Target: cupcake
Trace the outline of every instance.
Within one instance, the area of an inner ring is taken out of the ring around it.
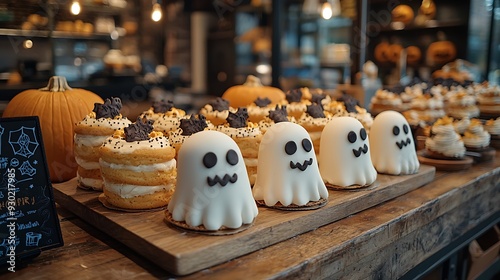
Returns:
[[[485,83],[482,88],[478,93],[477,98],[479,110],[482,115],[495,116],[495,117],[500,116],[500,86],[497,85],[493,86]]]
[[[483,151],[489,147],[490,141],[490,135],[483,127],[482,122],[478,119],[471,119],[470,123],[464,134],[462,138],[465,146],[466,150],[471,151]]]
[[[176,169],[175,150],[170,144],[168,138],[161,133],[153,131],[153,121],[145,118],[138,118],[136,122],[123,129],[117,130],[112,137],[108,137],[100,149],[101,157],[99,162],[104,183],[103,190],[106,202],[117,208],[138,210],[153,209],[166,206],[174,191],[177,173]]]
[[[425,94],[412,100],[410,104],[410,108],[408,114],[415,114],[417,119],[426,123],[430,124],[434,122],[438,119],[445,116],[443,99],[438,96],[433,96],[430,94]]]
[[[234,109],[229,106],[229,101],[219,97],[213,100],[200,109],[200,114],[203,114],[206,118],[208,120],[214,125],[219,125],[225,123],[230,111],[234,111]]]
[[[491,136],[491,140],[490,144],[493,148],[498,149],[500,148],[500,116],[499,118],[487,120],[485,123],[484,128],[489,132]]]
[[[386,110],[392,110],[401,112],[405,110],[402,100],[399,95],[384,89],[379,89],[371,99],[370,103],[369,108],[370,113],[374,115]]]
[[[246,168],[247,168],[248,176],[252,185],[255,181],[257,170],[257,160],[259,147],[262,137],[262,133],[257,123],[248,122],[248,114],[246,108],[240,107],[235,113],[229,112],[226,123],[222,125],[218,125],[214,129],[231,137],[235,141],[242,153]]]
[[[116,130],[129,125],[131,121],[121,115],[120,112],[122,105],[120,98],[116,98],[106,99],[104,104],[96,103],[92,112],[86,116],[83,120],[77,123],[75,127],[74,143],[75,155],[75,159],[78,165],[77,175],[78,187],[85,189],[102,190],[102,182],[99,163],[99,149],[108,137],[112,135]]]
[[[429,158],[449,160],[455,160],[464,158],[465,152],[465,148],[464,143],[462,139],[459,134],[455,130],[453,123],[453,119],[449,117],[444,117],[439,119],[432,125],[431,129],[430,136],[426,139],[425,144],[426,153]]]
[[[476,104],[476,100],[475,96],[467,94],[463,89],[459,91],[451,91],[446,95],[445,110],[446,114],[451,117],[459,119],[464,118],[471,118],[478,117],[480,113],[479,109]]]
[[[470,124],[471,120],[468,118],[461,118],[463,119],[455,120],[453,121],[453,125],[455,129],[455,130],[458,134],[463,135]]]

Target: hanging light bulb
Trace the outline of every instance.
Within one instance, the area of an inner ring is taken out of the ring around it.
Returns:
[[[79,1],[75,0],[74,0],[71,5],[70,10],[73,15],[78,15],[81,11],[81,7]]]
[[[151,17],[153,21],[158,22],[162,17],[162,11],[161,6],[159,2],[154,1],[152,11]]]
[[[323,19],[327,20],[331,18],[333,14],[332,7],[328,0],[324,3],[323,4],[321,10],[321,15],[323,18]]]

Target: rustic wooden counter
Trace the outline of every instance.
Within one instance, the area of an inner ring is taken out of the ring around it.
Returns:
[[[351,216],[217,266],[180,278],[185,279],[257,279],[270,278],[281,279],[300,278],[315,279],[330,278],[365,279],[369,278],[390,279],[398,278],[476,226],[493,217],[496,223],[500,220],[500,156],[498,152],[493,162],[477,164],[465,172],[437,172],[433,182],[401,196]],[[139,279],[176,278],[87,223],[63,208],[58,207],[65,246],[44,253],[23,267],[16,267],[17,272],[0,274],[1,279],[38,279],[42,278],[61,279]]]

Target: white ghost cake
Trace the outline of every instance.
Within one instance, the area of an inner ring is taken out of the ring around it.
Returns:
[[[328,191],[320,175],[312,142],[308,133],[303,127],[297,124],[289,122],[280,122],[270,127],[262,139],[259,149],[257,173],[257,178],[253,188],[254,199],[260,204],[281,209],[312,209],[320,207],[326,204],[328,196]]]
[[[167,221],[176,226],[197,232],[222,234],[229,233],[245,229],[252,224],[258,213],[257,205],[254,199],[243,159],[240,150],[233,139],[221,132],[204,130],[196,133],[185,140],[179,152],[177,168],[178,172],[176,189],[165,213]]]
[[[408,123],[404,116],[400,113],[395,111],[384,111],[376,116],[372,125],[370,132],[370,153],[373,164],[378,173],[383,173],[393,175],[413,174],[418,172],[420,166],[414,145],[412,132]]]
[[[353,189],[371,185],[377,179],[377,173],[372,163],[369,150],[369,140],[366,131],[361,122],[352,117],[338,117],[332,119],[325,127],[322,133],[320,142],[319,165],[319,169],[326,186],[338,189]]]

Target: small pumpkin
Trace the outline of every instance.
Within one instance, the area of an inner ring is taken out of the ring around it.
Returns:
[[[391,44],[389,48],[389,56],[390,54],[389,60],[394,63],[399,63],[399,61],[403,47],[399,44]]]
[[[393,9],[391,13],[393,23],[394,22],[401,22],[405,24],[407,24],[411,23],[414,18],[414,12],[412,8],[410,6],[406,5],[398,5]]]
[[[416,46],[409,46],[406,48],[407,56],[407,60],[408,64],[413,64],[411,65],[418,64],[422,56],[420,48],[419,48]]]
[[[419,9],[419,14],[423,15],[426,19],[431,20],[429,19],[434,19],[436,12],[436,6],[433,0],[423,0],[421,5]]]
[[[65,77],[55,76],[50,78],[47,87],[36,89],[28,89],[16,95],[8,104],[2,117],[38,116],[40,124],[50,177],[52,182],[62,182],[70,179],[76,176],[77,165],[74,158],[73,147],[74,128],[76,123],[84,118],[94,107],[94,103],[104,103],[103,99],[94,93],[83,89],[71,88],[68,84]]]
[[[390,45],[387,41],[383,41],[381,42],[375,46],[374,52],[374,56],[376,60],[380,63],[384,63],[389,62],[390,56],[389,49],[390,51]]]
[[[426,55],[427,60],[430,65],[435,65],[444,64],[451,61],[456,58],[457,52],[456,48],[453,42],[446,40],[441,41],[437,41],[430,44],[427,50]]]
[[[262,98],[266,97],[271,100],[271,104],[275,104],[285,100],[285,96],[284,92],[280,89],[275,87],[267,86],[262,85],[259,78],[252,75],[248,75],[246,82],[242,85],[236,85],[229,88],[223,93],[222,98],[228,100],[230,106],[234,108],[243,107],[252,104],[258,97]]]

